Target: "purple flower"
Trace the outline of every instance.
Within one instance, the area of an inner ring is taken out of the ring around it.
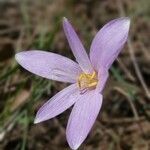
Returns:
[[[35,120],[35,124],[55,117],[73,105],[74,105],[69,119],[66,131],[67,140],[69,144],[72,149],[77,149],[86,138],[94,123],[99,113],[102,103],[103,96],[101,94],[107,80],[108,76],[108,71],[110,67],[114,61],[117,57],[124,45],[127,40],[129,30],[130,22],[129,18],[126,17],[113,20],[106,24],[96,35],[93,40],[91,45],[89,57],[88,56],[85,49],[73,28],[65,17],[63,21],[63,25],[64,31],[70,46],[74,55],[76,59],[77,63],[65,57],[58,55],[54,53],[46,52],[35,50],[23,52],[16,54],[16,59],[20,65],[29,71],[40,76],[57,81],[68,82],[72,84],[61,91],[45,103],[39,110],[37,114]]]

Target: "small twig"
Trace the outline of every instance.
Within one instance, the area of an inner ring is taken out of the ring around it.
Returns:
[[[112,119],[108,118],[103,118],[101,121],[101,122],[113,124],[127,124],[131,123],[140,122],[146,119],[144,118],[146,117],[139,117],[139,120],[135,119],[137,118],[125,117],[127,118],[110,118]]]
[[[134,52],[132,45],[131,46],[131,41],[129,38],[128,43],[128,45],[131,58],[134,66],[135,70],[140,82],[141,82],[141,84],[148,98],[150,99],[150,93],[146,84],[142,75],[139,67],[136,61],[136,60],[133,50]]]
[[[113,88],[118,91],[120,93],[124,95],[127,99],[130,105],[134,115],[136,121],[137,120],[138,122],[139,118],[138,113],[135,107],[133,102],[130,98],[128,94],[122,89],[118,87]]]
[[[19,32],[21,28],[20,26],[15,26],[17,27],[11,27],[7,29],[4,29],[0,31],[0,35],[9,34],[13,33],[14,32]]]
[[[131,81],[135,81],[135,79],[131,73],[130,71],[129,73],[129,71],[126,67],[124,63],[118,58],[117,60],[120,66],[127,76]]]
[[[17,119],[17,116],[19,111],[15,111],[17,112],[13,113],[11,117],[7,120],[6,121],[4,124],[4,125],[1,126],[0,131],[0,142],[3,141],[6,134],[13,129],[14,126]]]
[[[118,87],[114,88],[119,91],[121,93],[126,96],[129,103],[131,107],[136,121],[137,121],[139,122],[137,122],[139,127],[141,131],[141,133],[145,134],[144,133],[144,131],[139,121],[140,120],[139,115],[138,117],[138,113],[135,107],[133,102],[130,98],[128,94],[123,90],[120,88],[116,88]]]
[[[127,44],[129,49],[130,57],[134,66],[135,71],[138,78],[146,94],[149,99],[150,99],[150,93],[147,86],[141,73],[140,69],[136,60],[135,53],[134,55],[134,50],[131,44],[131,40],[129,37],[128,40]],[[117,0],[119,12],[121,16],[125,16],[125,12],[123,6],[122,5],[122,1],[121,0]]]
[[[144,46],[144,45],[141,41],[139,42],[142,52],[143,50],[144,56],[148,62],[149,60],[150,62],[150,54],[146,49]],[[140,38],[139,36],[138,38]]]

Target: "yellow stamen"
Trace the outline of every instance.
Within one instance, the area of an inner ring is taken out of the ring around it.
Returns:
[[[98,82],[97,77],[97,76],[96,72],[91,73],[93,74],[86,74],[84,73],[80,74],[79,78],[78,79],[78,85],[81,90],[92,88],[95,88]]]

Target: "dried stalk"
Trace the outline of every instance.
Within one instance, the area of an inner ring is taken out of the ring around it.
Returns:
[[[136,58],[134,52],[133,45],[132,47],[130,36],[129,38],[127,44],[128,45],[130,57],[132,62],[137,76],[145,92],[145,93],[149,100],[150,100],[150,93],[146,84],[143,77],[138,64],[136,60]],[[122,2],[121,0],[117,0],[118,7],[119,11],[121,17],[125,16],[125,12],[123,7]]]

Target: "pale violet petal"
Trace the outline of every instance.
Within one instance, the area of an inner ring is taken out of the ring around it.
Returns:
[[[34,123],[38,123],[52,118],[60,114],[64,111],[70,107],[77,101],[80,94],[80,93],[76,84],[73,84],[69,86],[58,93],[49,100],[41,107],[37,113]]]
[[[93,91],[88,91],[82,95],[80,97],[76,102],[74,106],[70,116],[69,119],[66,132],[67,140],[69,144],[70,147],[74,150],[78,149],[78,148],[86,138],[90,131],[99,113],[102,103],[102,95],[96,90],[91,90]]]
[[[76,82],[77,78],[81,72],[79,65],[70,59],[60,55],[54,53],[41,51],[37,50],[31,50],[33,51],[28,51],[20,52],[15,55],[15,57],[17,61],[22,67],[31,72],[37,75],[50,79],[58,81],[74,83]]]
[[[121,17],[123,18],[116,19],[111,21],[104,26],[96,35],[92,42],[90,50],[90,59],[92,64],[97,71],[98,71],[101,66],[102,66],[109,69],[109,68],[116,58],[120,52],[123,47],[123,46],[127,40],[129,30],[130,22],[129,18],[125,17]]]
[[[102,66],[99,70],[98,75],[98,82],[97,87],[96,87],[99,92],[102,93],[102,92],[104,88],[106,83],[109,76],[109,73],[107,69],[106,68],[102,68]]]
[[[72,26],[66,18],[65,17],[63,21],[63,25],[64,31],[66,36],[72,51],[76,59],[76,60],[79,64],[82,70],[87,73],[92,73],[93,71],[93,67],[92,69],[91,63],[85,50],[85,49],[82,44],[79,38],[74,30]]]

